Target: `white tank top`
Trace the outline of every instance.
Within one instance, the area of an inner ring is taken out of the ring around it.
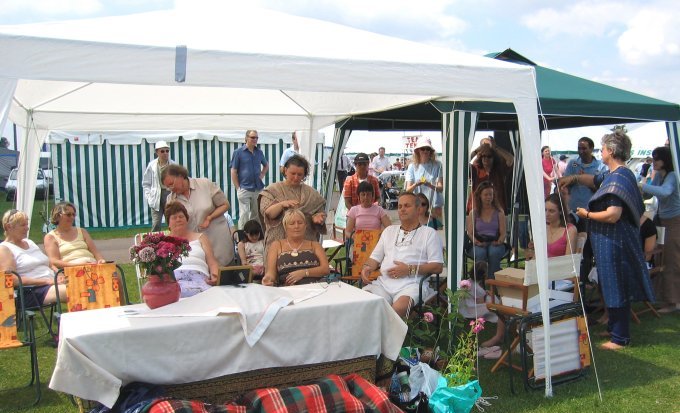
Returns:
[[[182,257],[182,265],[176,270],[190,270],[199,271],[209,277],[210,273],[206,260],[205,252],[202,247],[199,236],[199,238],[188,243],[191,248],[188,257]],[[203,235],[201,233],[201,238]]]
[[[16,267],[15,271],[23,278],[32,278],[36,279],[47,278],[53,279],[54,275],[53,271],[49,266],[49,259],[31,239],[25,239],[29,246],[28,249],[24,249],[10,242],[5,241],[0,244],[9,248],[13,255],[16,263]]]

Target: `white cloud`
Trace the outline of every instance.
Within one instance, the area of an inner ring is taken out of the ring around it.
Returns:
[[[633,65],[643,65],[647,64],[656,65],[672,64],[677,67],[678,59],[680,55],[680,27],[677,23],[680,18],[680,9],[650,9],[640,10],[633,18],[628,21],[628,28],[619,36],[617,44],[620,54],[624,61]]]
[[[334,0],[291,0],[284,2],[276,0],[254,0],[261,6],[319,19],[333,21],[338,23],[397,37],[407,38],[412,40],[429,42],[453,37],[468,28],[468,24],[447,10],[456,2],[452,0],[421,0],[416,2],[409,0],[345,0],[341,2]]]
[[[612,36],[614,30],[634,12],[634,7],[616,2],[593,2],[589,1],[576,3],[562,9],[554,8],[544,8],[521,17],[521,24],[531,30],[544,34],[549,37],[563,34],[580,37],[593,36]]]

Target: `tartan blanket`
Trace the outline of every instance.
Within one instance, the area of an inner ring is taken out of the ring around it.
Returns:
[[[371,383],[356,374],[352,374],[343,378],[334,374],[308,385],[278,389],[274,388],[267,388],[259,389],[248,392],[232,403],[223,405],[211,405],[197,401],[179,400],[163,398],[157,399],[145,408],[142,412],[155,413],[243,413],[258,412],[297,413],[308,412],[313,413],[332,412],[363,413],[396,413],[401,411],[398,407],[390,402],[386,393]]]

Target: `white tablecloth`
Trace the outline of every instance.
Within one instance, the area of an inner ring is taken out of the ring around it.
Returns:
[[[264,316],[266,308],[212,313],[213,304],[206,306],[200,298],[206,292],[162,309],[150,310],[143,304],[131,306],[63,314],[60,326],[60,342],[56,364],[49,388],[112,406],[117,398],[121,387],[134,381],[162,384],[188,383],[251,370],[274,367],[289,367],[382,354],[391,359],[396,359],[406,333],[406,325],[383,299],[346,284],[336,283],[280,288],[247,285],[248,294],[267,294],[279,290],[282,297],[299,298],[276,313],[274,319],[254,345],[248,345],[244,331],[250,331],[258,322],[252,311],[260,311]],[[215,287],[222,293],[233,296],[220,307],[233,309],[244,289],[229,287]],[[245,328],[243,320],[255,320],[255,324],[250,321]],[[310,288],[322,293],[315,296]],[[209,296],[214,300],[216,296],[214,290]],[[194,301],[196,306],[187,306]]]

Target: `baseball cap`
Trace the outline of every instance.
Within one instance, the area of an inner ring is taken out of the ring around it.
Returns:
[[[359,153],[355,156],[354,161],[354,163],[360,163],[364,162],[367,163],[370,161],[368,155],[365,153]]]

